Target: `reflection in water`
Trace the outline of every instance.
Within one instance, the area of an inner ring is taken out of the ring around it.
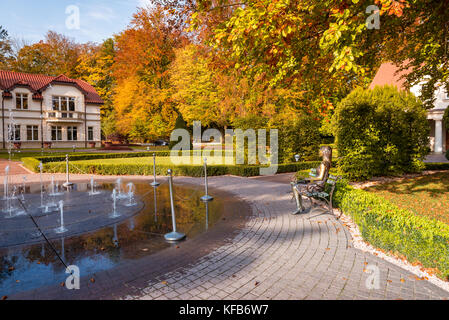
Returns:
[[[117,224],[114,224],[113,229],[114,234],[112,240],[114,246],[118,248],[119,246],[117,231]]]
[[[205,230],[208,230],[209,224],[209,206],[208,208],[209,202],[205,202],[206,212],[206,219],[205,217],[206,223]]]
[[[144,183],[135,183],[135,197],[144,203],[143,209],[135,215],[126,220],[104,227],[96,231],[75,236],[67,236],[50,241],[67,265],[75,265],[80,268],[81,276],[87,276],[99,271],[112,268],[119,263],[138,259],[170,246],[163,238],[164,234],[171,231],[171,217],[169,192],[167,183],[156,189]],[[13,294],[19,292],[64,282],[67,276],[64,265],[60,262],[48,243],[43,242],[17,247],[8,247],[0,248],[0,296]],[[190,238],[206,230],[219,219],[224,210],[224,199],[216,198],[214,202],[204,204],[197,195],[192,196],[196,189],[175,185],[175,192],[183,201],[179,200],[175,201],[177,228]],[[112,183],[97,184],[97,189],[109,190],[107,194],[111,192],[116,186]],[[89,201],[87,184],[76,186],[77,190],[86,189],[86,201]],[[40,193],[39,187],[30,189]],[[117,201],[125,203],[127,199]],[[93,216],[97,212],[88,213]]]
[[[153,186],[154,198],[154,221],[157,222],[157,194],[156,189],[158,188],[154,187]]]

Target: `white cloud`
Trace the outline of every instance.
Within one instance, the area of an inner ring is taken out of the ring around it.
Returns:
[[[147,8],[148,7],[153,7],[154,5],[152,0],[138,0],[138,6],[141,7]]]
[[[113,20],[116,16],[114,12],[115,11],[108,7],[99,6],[90,9],[88,13],[87,14],[88,17],[96,20],[100,20],[109,22]]]

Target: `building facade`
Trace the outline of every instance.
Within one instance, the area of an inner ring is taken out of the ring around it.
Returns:
[[[435,92],[435,98],[432,109],[428,110],[427,117],[430,129],[430,147],[432,152],[436,154],[441,154],[445,152],[449,149],[449,128],[446,128],[443,122],[443,116],[446,109],[449,105],[449,96],[444,87],[440,87]],[[404,77],[405,73],[404,71],[400,72],[398,67],[391,63],[385,63],[381,65],[372,82],[370,87],[372,88],[377,85],[392,85],[397,87],[401,90],[406,90]],[[421,94],[421,85],[416,85],[409,89],[415,96],[419,97]]]
[[[7,71],[0,71],[0,88],[1,110],[0,132],[2,148],[6,149],[10,146],[17,148],[55,148],[90,147],[101,146],[101,127],[100,108],[103,102],[93,87],[82,80],[71,79],[63,75],[55,77],[35,74],[29,74]]]

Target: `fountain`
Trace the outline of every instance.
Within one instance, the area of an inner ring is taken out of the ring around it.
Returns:
[[[6,166],[5,170],[4,187],[4,200],[7,200],[8,198],[9,189],[8,191],[9,184],[9,173],[10,167],[8,166],[10,165]]]
[[[10,162],[11,160],[13,147],[13,143],[15,140],[15,130],[16,124],[15,120],[13,116],[13,113],[11,109],[9,109],[9,123],[7,133],[7,140],[8,158]]]
[[[117,203],[117,193],[116,189],[113,189],[112,193],[113,205],[113,211],[111,215],[110,214],[110,218],[116,218],[120,217],[120,215],[117,211],[116,205]]]
[[[25,201],[26,184],[27,179],[26,176],[23,176],[22,180],[23,178],[23,180],[21,192],[21,197],[22,201]]]
[[[221,199],[203,205],[196,189],[189,186],[175,186],[180,198],[185,200],[189,194],[193,200],[176,207],[176,214],[179,221],[175,221],[173,180],[154,189],[148,182],[121,181],[121,193],[127,196],[122,200],[118,199],[115,181],[109,182],[92,181],[90,176],[84,181],[74,184],[69,192],[63,192],[63,198],[49,195],[57,192],[56,183],[58,176],[54,177],[52,186],[51,175],[42,174],[41,184],[31,184],[30,177],[15,176],[15,186],[10,171],[7,186],[7,201],[1,201],[3,214],[0,218],[0,247],[6,252],[12,252],[16,258],[11,259],[11,265],[18,271],[13,273],[6,273],[7,282],[1,283],[2,294],[11,294],[54,284],[61,277],[65,276],[63,265],[77,262],[89,274],[116,266],[126,257],[139,257],[163,250],[169,246],[163,235],[167,232],[186,232],[189,238],[207,230],[218,218],[223,211]],[[37,279],[30,265],[34,265],[36,261],[48,261],[48,268],[41,270]],[[16,282],[18,272],[22,275],[20,283]],[[52,200],[57,204],[53,207],[47,207]],[[89,195],[93,192],[101,191],[101,195]],[[20,208],[24,216],[17,216]],[[168,240],[172,240],[172,234],[168,234]],[[204,215],[205,205],[209,212]],[[53,256],[57,259],[47,259]],[[44,212],[46,205],[48,212]]]
[[[44,204],[43,203],[43,194],[44,196],[43,181],[42,176],[43,166],[42,162],[40,162],[38,168],[39,166],[40,174],[40,199],[41,203],[40,208],[45,208]]]
[[[95,190],[96,184],[94,180],[93,176],[91,176],[90,185],[91,191],[90,189],[89,195],[92,196],[96,195],[101,194],[101,191]]]
[[[67,232],[68,230],[64,225],[64,201],[62,200],[59,201],[60,219],[60,227],[55,229],[55,232],[59,234]]]
[[[56,182],[55,184],[54,177],[55,176],[51,176],[51,180],[50,189],[51,191],[49,195],[54,197],[63,195],[65,193],[58,191],[60,190],[59,186],[59,182]]]
[[[119,177],[116,181],[116,189],[117,193],[116,195],[117,199],[126,199],[128,196],[123,192],[122,191],[122,179],[120,178]]]
[[[137,204],[134,199],[135,187],[135,185],[131,182],[127,184],[128,190],[127,196],[128,198],[128,202],[124,205],[128,207],[133,206]]]

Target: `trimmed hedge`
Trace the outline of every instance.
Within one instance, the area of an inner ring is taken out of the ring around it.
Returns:
[[[89,153],[69,154],[69,159],[72,161],[79,161],[86,160],[103,159],[126,158],[143,157],[150,157],[154,154],[158,157],[168,157],[172,154],[170,150],[164,150],[160,151],[134,152],[110,153]],[[65,161],[65,154],[58,154],[60,155],[42,156],[33,158],[44,163],[53,162],[58,162]],[[231,152],[223,152],[223,156],[227,155],[225,154],[233,155]],[[190,150],[190,156],[194,155],[196,151]],[[211,150],[211,155],[215,154]],[[24,158],[20,159],[23,161]],[[179,153],[181,156],[181,151]]]
[[[68,170],[72,173],[81,173],[107,175],[153,175],[153,166],[150,164],[146,165],[140,164],[102,164],[101,161],[94,164],[80,161],[75,163],[75,166],[70,166]],[[208,165],[208,175],[212,176],[223,175],[254,176],[258,176],[262,166],[252,165]],[[56,162],[50,161],[45,162],[42,158],[23,158],[22,161],[25,167],[36,172],[40,171],[38,167],[41,159],[43,163],[43,172],[49,173],[66,172],[65,161],[60,161]],[[168,168],[173,169],[174,175],[192,176],[197,177],[202,176],[203,172],[203,165],[158,165],[155,172],[159,175],[166,175]],[[278,165],[278,173],[293,172],[300,170],[308,169],[318,166],[321,162],[311,161],[309,162],[298,162]],[[71,157],[71,161],[77,161]],[[56,159],[53,156],[52,160]]]
[[[428,170],[449,170],[449,163],[425,163],[425,169]]]
[[[339,182],[334,195],[334,203],[346,214],[351,216],[360,229],[363,237],[366,241],[379,248],[403,255],[411,262],[420,262],[425,268],[437,268],[439,276],[445,280],[449,279],[449,225],[439,221],[418,216],[407,210],[399,208],[390,202],[372,193],[351,187],[345,182]]]

